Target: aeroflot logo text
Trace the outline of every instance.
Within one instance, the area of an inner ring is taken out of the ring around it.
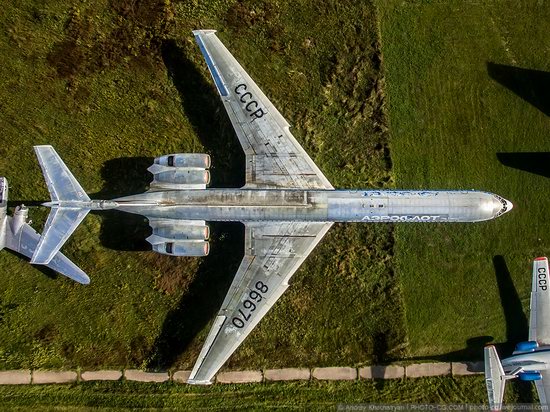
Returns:
[[[441,221],[446,219],[438,215],[427,215],[425,216],[366,216],[361,219],[364,221],[391,222],[420,222]]]
[[[543,291],[546,291],[548,287],[547,272],[545,267],[539,267],[537,271],[538,285],[539,289]]]
[[[259,118],[263,117],[266,113],[263,109],[259,107],[259,103],[255,99],[251,92],[247,91],[247,84],[241,83],[235,87],[234,91],[239,97],[240,102],[244,104],[244,107],[247,112],[249,112],[251,117]]]

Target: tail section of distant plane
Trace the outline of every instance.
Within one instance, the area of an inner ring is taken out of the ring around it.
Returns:
[[[485,377],[490,409],[492,411],[500,411],[502,407],[505,385],[507,380],[515,378],[517,374],[515,370],[511,375],[506,375],[495,347],[491,345],[484,348]]]
[[[23,205],[16,207],[12,216],[7,216],[8,192],[8,180],[4,177],[0,177],[0,250],[6,248],[24,256],[30,258],[33,254],[39,242],[40,236],[30,225],[28,221],[28,208]],[[63,275],[68,277],[82,284],[88,284],[90,281],[89,277],[77,266],[59,251],[53,255],[51,260],[45,265]]]
[[[44,228],[42,236],[31,259],[31,263],[40,264],[46,264],[50,262],[90,210],[90,199],[56,152],[52,146],[35,146],[35,151],[43,173],[52,201],[46,204],[52,208]]]

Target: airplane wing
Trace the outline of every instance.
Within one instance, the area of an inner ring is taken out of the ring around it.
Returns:
[[[532,286],[530,309],[530,317],[529,340],[536,341],[541,345],[550,345],[550,283],[548,258],[544,257],[537,257],[533,263]]]
[[[217,37],[214,30],[200,30],[192,32],[205,59],[217,89],[246,156],[246,188],[292,188],[315,189],[333,189],[330,183],[290,132],[288,123]]]
[[[196,384],[208,384],[219,369],[243,341],[288,287],[289,280],[305,259],[329,229],[333,223],[305,222],[270,223],[266,222],[250,222],[245,224],[245,255],[193,369],[188,382]]]
[[[30,225],[24,223],[17,235],[13,235],[10,229],[6,230],[6,247],[27,257],[31,258],[39,242],[40,236]],[[61,274],[70,278],[82,284],[89,284],[91,279],[77,266],[70,260],[60,252],[57,252],[46,266]]]
[[[541,370],[540,372],[543,379],[535,381],[535,384],[539,399],[541,405],[547,405],[550,398],[550,370]]]

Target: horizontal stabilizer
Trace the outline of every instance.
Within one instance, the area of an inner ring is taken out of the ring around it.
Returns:
[[[52,208],[44,228],[42,236],[31,259],[31,263],[38,264],[48,264],[53,258],[87,214],[89,211],[90,199],[52,146],[45,145],[43,146],[35,146],[34,149],[41,167],[51,197],[52,203],[46,204]]]
[[[506,377],[502,366],[495,347],[493,346],[488,346],[484,348],[485,364],[485,377],[490,409],[492,411],[498,411],[502,409],[502,405],[505,385],[506,381]]]
[[[12,233],[8,226],[6,226],[6,247],[29,258],[32,256],[39,241],[40,235],[28,224],[24,223],[20,228],[16,234]],[[77,266],[70,260],[60,252],[57,252],[46,266],[61,274],[82,284],[89,284],[91,279]]]
[[[31,263],[38,264],[48,264],[53,258],[88,213],[90,209],[63,208],[53,207],[49,215],[41,238],[31,259]]]
[[[43,172],[44,177],[53,202],[74,201],[87,201],[91,200],[59,156],[52,146],[46,145],[42,146],[33,146]]]

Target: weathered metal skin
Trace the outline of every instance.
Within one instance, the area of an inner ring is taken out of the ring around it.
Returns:
[[[478,191],[388,191],[366,190],[258,190],[236,189],[208,189],[206,190],[190,190],[150,192],[119,198],[112,201],[117,209],[154,218],[180,219],[218,221],[299,221],[334,222],[475,222],[492,219],[511,209],[511,203],[491,193]]]

